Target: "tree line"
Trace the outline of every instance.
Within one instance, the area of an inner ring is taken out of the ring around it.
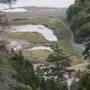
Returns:
[[[78,43],[85,43],[89,41],[90,41],[90,0],[76,0],[75,3],[76,4],[71,5],[67,11],[67,18],[70,24],[71,28],[71,29],[73,32],[75,36],[75,41]]]
[[[74,90],[90,90],[90,0],[75,0],[75,3],[68,8],[67,13],[67,18],[70,24],[71,29],[74,34],[74,39],[76,43],[80,43],[83,44],[84,42],[85,46],[85,51],[83,52],[84,58],[84,59],[88,61],[89,64],[88,64],[86,68],[83,72],[79,72],[79,80],[77,89]]]

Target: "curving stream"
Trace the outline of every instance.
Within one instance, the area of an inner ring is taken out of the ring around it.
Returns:
[[[13,25],[9,31],[14,33],[15,32],[37,32],[43,35],[45,38],[46,39],[49,41],[58,41],[56,36],[54,34],[52,30],[48,28],[43,25],[34,25],[30,24],[28,25],[24,25],[14,26]]]
[[[43,25],[34,25],[28,24],[30,25],[22,25],[16,26],[12,26],[11,29],[7,30],[9,32],[14,32],[12,33],[17,32],[17,33],[20,32],[37,32],[44,36],[46,40],[51,41],[56,41],[57,43],[58,40],[56,36],[56,34],[55,36],[53,31],[54,30],[52,30],[48,28]],[[15,48],[13,49],[15,50],[19,50],[23,49],[22,45],[18,42],[14,40],[10,42],[9,47]],[[30,49],[27,50],[47,50],[51,51],[53,50],[49,47],[45,46],[38,46],[34,47]]]
[[[84,45],[83,44],[79,44],[73,43],[73,45],[77,50],[78,48],[78,52],[79,51],[82,53],[85,49]]]

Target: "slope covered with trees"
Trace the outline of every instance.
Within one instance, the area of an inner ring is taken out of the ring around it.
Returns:
[[[10,51],[7,50],[6,45],[4,41],[0,41],[0,90],[68,90],[68,86],[66,81],[66,77],[65,79],[64,75],[67,71],[66,67],[70,65],[70,61],[69,57],[65,54],[63,52],[61,49],[59,49],[58,45],[55,45],[53,48],[52,46],[53,52],[49,57],[48,55],[48,68],[47,65],[43,65],[43,67],[40,66],[35,69],[34,68],[32,64],[29,59],[27,59],[23,56],[21,51],[17,53],[12,50]]]
[[[86,46],[84,53],[83,51],[84,59],[85,59],[87,60],[89,64],[88,65],[84,71],[82,72],[80,72],[79,76],[79,80],[77,84],[77,89],[74,90],[90,90],[90,0],[76,0],[75,3],[76,4],[71,5],[68,10],[67,13],[68,14],[67,18],[70,23],[71,29],[73,32],[75,37],[75,41],[78,43],[85,43],[85,48]]]
[[[89,41],[90,41],[90,0],[76,0],[75,3],[76,4],[71,5],[68,10],[67,13],[67,18],[70,23],[71,29],[74,33],[75,37],[75,41],[79,43],[83,43]]]

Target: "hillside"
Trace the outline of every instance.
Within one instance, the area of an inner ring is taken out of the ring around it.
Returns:
[[[88,42],[89,40],[90,42],[90,26],[89,28],[90,24],[90,1],[88,0],[83,0],[82,2],[76,1],[76,3],[70,6],[67,12],[68,16],[67,16],[71,26],[71,29],[74,34],[75,38],[74,39],[76,43],[84,43],[84,44]]]
[[[21,47],[22,52],[23,50],[24,55],[32,58],[37,58],[38,63],[39,62],[41,61],[41,62],[45,61],[46,58],[50,52],[50,51],[45,50],[39,51],[41,50],[36,51],[38,50],[34,51],[36,50],[33,51],[27,50],[34,47],[34,46],[38,47],[36,46],[48,46],[48,47],[52,44],[56,43],[57,42],[59,44],[60,48],[64,49],[64,51],[68,53],[70,55],[71,55],[72,60],[73,58],[72,62],[75,63],[73,64],[81,62],[81,57],[82,59],[81,53],[80,55],[81,52],[75,48],[74,49],[73,42],[73,37],[72,33],[69,29],[68,25],[65,24],[63,20],[59,17],[45,17],[41,18],[37,17],[38,18],[26,19],[15,19],[10,21],[9,26],[9,27],[20,25],[26,25],[26,28],[28,27],[27,25],[31,24],[36,25],[44,25],[52,30],[57,37],[58,41],[49,41],[45,39],[46,38],[41,35],[41,34],[33,32],[27,32],[29,31],[23,32],[9,32],[6,28],[6,33],[4,33],[4,38],[7,39],[5,40],[10,42],[8,43],[12,43],[15,42],[19,44],[17,45],[16,43],[16,47],[17,49],[20,45]]]
[[[58,8],[52,8],[54,9],[48,8],[42,8],[30,7],[26,7],[24,8],[30,11],[26,13],[25,12],[9,13],[4,13],[8,15],[7,16],[8,20],[9,20],[7,25],[0,28],[1,31],[0,36],[1,41],[0,44],[0,90],[60,90],[61,87],[62,89],[61,90],[68,90],[67,85],[69,84],[64,76],[68,70],[67,71],[67,67],[73,70],[77,69],[82,69],[84,65],[82,64],[84,63],[82,55],[82,50],[77,45],[74,41],[75,40],[74,36],[75,36],[72,32],[70,28],[70,22],[67,21],[66,17],[66,8],[56,9]],[[59,58],[62,62],[58,61],[59,62],[52,61],[53,59],[57,61]],[[42,66],[35,68],[37,64]],[[58,79],[61,79],[62,82],[59,83]],[[46,61],[49,56],[50,61]],[[53,45],[57,45],[54,47],[53,49]],[[32,15],[31,13],[30,9],[31,11],[32,9]],[[40,13],[40,10],[44,10],[42,11]],[[49,62],[51,64],[48,66]],[[57,78],[54,80],[55,76]],[[76,25],[76,22],[73,24]],[[55,66],[59,66],[60,67],[55,67]],[[43,64],[45,64],[44,68]],[[50,70],[52,71],[48,71],[48,69]],[[38,12],[35,11],[39,10],[38,11]],[[70,18],[69,15],[68,18]],[[57,53],[58,51],[59,55]],[[87,64],[86,62],[85,65]]]

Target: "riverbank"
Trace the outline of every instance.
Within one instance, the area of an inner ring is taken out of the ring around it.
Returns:
[[[59,41],[58,40],[58,44],[60,45],[60,48],[64,49],[64,51],[68,53],[71,57],[72,60],[73,58],[72,63],[75,64],[80,63],[81,61],[81,54],[77,51],[75,49],[72,44],[73,40],[72,38],[73,38],[72,34],[70,30],[70,29],[66,23],[66,10],[68,9],[64,8],[53,8],[37,7],[23,7],[28,10],[26,11],[28,12],[14,12],[16,13],[12,12],[10,13],[8,12],[6,13],[8,17],[9,21],[10,19],[9,25],[11,26],[16,25],[14,26],[19,25],[25,25],[29,24],[38,25],[44,25],[49,28],[53,30],[53,31],[57,37]],[[32,51],[26,52],[25,50],[24,54],[26,55],[26,54],[30,57],[34,58],[38,61],[40,62],[45,61],[48,54],[47,51],[41,51],[35,52],[37,51],[30,52]],[[47,42],[39,44],[40,45],[44,46],[42,45],[55,44],[52,42],[46,43]],[[33,44],[34,46],[36,45],[37,47],[37,44],[35,43],[32,44],[32,42],[30,43],[31,47]],[[19,40],[23,40],[23,38],[25,38],[27,35],[24,36],[24,34],[22,39],[22,37],[20,37],[21,39]],[[17,37],[17,36],[14,32],[15,37]],[[34,37],[35,41],[36,40],[38,39]],[[11,39],[13,37],[8,38]],[[18,39],[20,38],[16,38],[14,39]],[[38,55],[38,59],[36,59],[37,57]],[[44,54],[45,56],[43,59]],[[30,39],[32,39],[31,36]],[[30,49],[30,46],[28,46],[29,47]],[[9,37],[5,37],[7,38]],[[39,39],[38,41],[40,41]],[[23,44],[25,45],[27,44]],[[27,46],[23,46],[25,47]]]

